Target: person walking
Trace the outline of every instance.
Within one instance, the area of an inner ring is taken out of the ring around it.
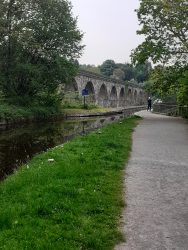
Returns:
[[[151,97],[148,98],[148,103],[147,112],[148,110],[151,111],[152,103]]]

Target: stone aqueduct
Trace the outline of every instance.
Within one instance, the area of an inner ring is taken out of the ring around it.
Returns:
[[[146,103],[147,96],[143,89],[139,86],[135,84],[131,83],[126,85],[121,81],[109,78],[93,73],[86,71],[79,71],[78,75],[75,78],[74,82],[66,86],[66,91],[78,91],[81,96],[81,94],[83,89],[87,89],[90,95],[87,97],[88,101],[103,107],[116,107],[137,106],[142,105]]]

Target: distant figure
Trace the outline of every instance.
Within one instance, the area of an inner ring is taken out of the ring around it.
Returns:
[[[148,99],[148,103],[147,112],[148,110],[151,111],[152,101],[150,96]]]

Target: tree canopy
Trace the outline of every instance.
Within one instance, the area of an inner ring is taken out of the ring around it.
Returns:
[[[151,62],[150,64],[147,60],[144,64],[138,64],[135,66],[129,63],[115,63],[115,61],[113,60],[108,59],[101,64],[103,65],[98,66],[102,75],[116,79],[123,81],[129,81],[133,79],[139,83],[142,82],[142,83],[148,79],[148,74],[152,67],[151,66]]]
[[[140,7],[137,11],[138,20],[142,28],[137,33],[145,36],[145,41],[140,45],[136,48],[132,55],[134,62],[144,63],[146,59],[151,59],[154,63],[159,62],[172,62],[176,61],[180,62],[184,64],[188,58],[188,0],[154,0],[141,0]]]
[[[132,54],[132,59],[134,63],[144,63],[147,59],[152,60],[154,64],[159,63],[152,72],[151,75],[150,90],[153,87],[161,96],[165,96],[169,95],[176,96],[179,104],[188,104],[188,100],[186,97],[188,88],[186,82],[187,78],[188,60],[188,0],[141,0],[139,9],[137,11],[137,15],[142,29],[137,32],[137,33],[145,36],[145,41],[134,50]]]
[[[100,72],[105,76],[109,77],[114,74],[113,73],[113,72],[116,67],[116,65],[114,61],[114,60],[109,59],[105,61],[104,61],[100,67]]]
[[[27,102],[40,96],[40,100],[47,95],[49,100],[50,95],[54,94],[59,83],[66,82],[74,73],[75,69],[74,60],[80,56],[83,47],[80,43],[82,38],[82,34],[77,27],[77,19],[73,17],[71,11],[72,7],[70,2],[66,0],[2,0],[0,3],[0,55],[1,59],[0,64],[0,75],[1,89],[6,97],[12,99],[20,97],[21,102]]]

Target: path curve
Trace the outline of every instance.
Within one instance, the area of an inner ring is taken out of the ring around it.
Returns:
[[[133,145],[131,157],[126,169],[125,185],[126,187],[126,202],[127,206],[123,216],[123,230],[125,234],[126,242],[116,246],[115,250],[183,250],[188,250],[188,122],[182,119],[153,114],[146,111],[137,112],[144,119],[140,122],[133,135]]]

